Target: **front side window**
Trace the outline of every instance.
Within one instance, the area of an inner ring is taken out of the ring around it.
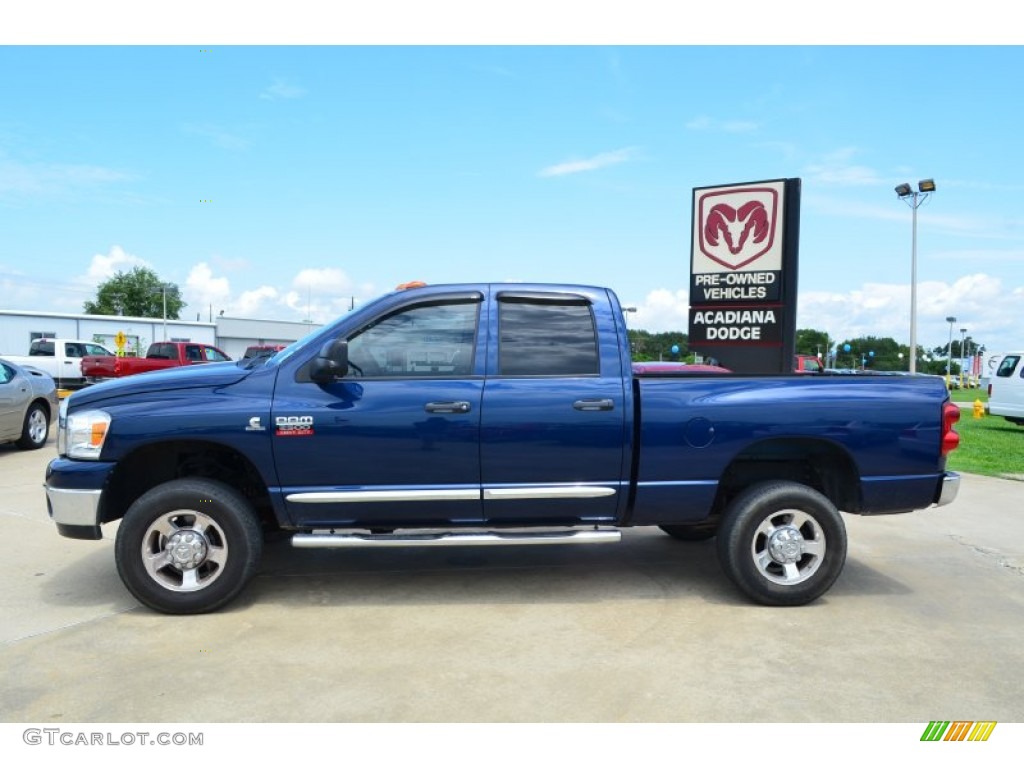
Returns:
[[[472,374],[479,307],[479,302],[421,304],[402,309],[361,330],[348,339],[348,356],[351,369],[355,374],[370,377],[415,377],[466,376]]]
[[[590,304],[585,300],[568,299],[553,301],[538,299],[509,297],[500,299],[499,312],[499,374],[514,376],[571,376],[594,375],[599,374],[599,360],[596,331]]]
[[[222,362],[227,360],[229,358],[226,357],[215,348],[211,347],[204,348],[205,354],[205,359],[209,362]]]

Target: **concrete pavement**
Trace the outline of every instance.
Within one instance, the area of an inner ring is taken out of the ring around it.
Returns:
[[[811,606],[787,609],[754,606],[739,596],[718,567],[712,542],[686,544],[653,530],[627,530],[622,543],[608,546],[364,551],[300,551],[283,540],[269,544],[260,573],[240,599],[216,615],[168,617],[140,607],[121,585],[114,566],[111,525],[100,543],[62,539],[47,516],[42,484],[45,464],[54,455],[52,442],[40,452],[0,447],[0,527],[5,554],[0,576],[0,715],[5,722],[594,722],[926,722],[934,720],[1024,721],[1019,681],[1024,678],[1024,520],[1021,482],[966,476],[957,502],[947,507],[898,516],[867,519],[845,516],[850,538],[848,565],[831,592]]]

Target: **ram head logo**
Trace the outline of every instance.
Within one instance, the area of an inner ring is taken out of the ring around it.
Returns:
[[[701,251],[711,259],[732,270],[739,269],[755,260],[770,250],[774,240],[775,204],[767,205],[762,199],[749,199],[735,206],[720,199],[708,209],[704,208],[704,202],[711,202],[713,195],[702,199],[701,210],[705,211],[700,228]],[[774,203],[774,193],[767,202]]]

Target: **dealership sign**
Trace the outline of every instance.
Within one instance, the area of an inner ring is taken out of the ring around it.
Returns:
[[[794,342],[800,179],[788,179],[693,189],[693,235],[691,247],[690,316],[689,338],[691,348],[734,370],[744,372],[784,372],[790,370]]]

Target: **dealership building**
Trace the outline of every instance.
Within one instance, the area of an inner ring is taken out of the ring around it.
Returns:
[[[72,314],[11,310],[0,310],[0,355],[27,355],[30,343],[37,338],[62,338],[92,341],[114,351],[117,334],[124,333],[126,340],[125,350],[128,354],[145,355],[149,344],[158,341],[188,341],[215,345],[233,359],[241,358],[246,348],[252,345],[290,344],[322,326],[314,323],[217,317],[214,322],[195,322],[179,320],[102,315]]]

